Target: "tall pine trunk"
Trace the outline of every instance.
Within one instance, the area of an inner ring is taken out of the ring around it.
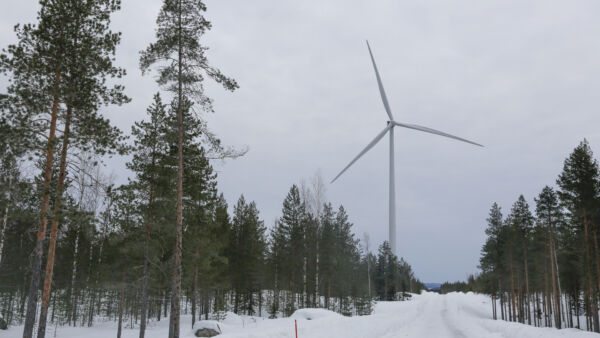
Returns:
[[[119,300],[118,321],[118,325],[117,338],[121,338],[122,331],[123,315],[124,310],[125,294],[125,267],[122,267],[122,281],[121,279],[122,284],[120,292]]]
[[[5,242],[5,235],[7,228],[7,222],[9,214],[9,208],[11,201],[11,199],[13,175],[9,173],[9,179],[7,193],[7,200],[4,212],[4,216],[2,222],[2,228],[0,234],[0,268],[2,262],[4,242]],[[11,296],[12,298],[12,294],[11,292]]]
[[[59,104],[59,85],[61,80],[62,72],[56,71],[54,78],[54,87],[56,91],[54,95],[52,104],[49,134],[47,141],[47,146],[45,152],[46,157],[44,163],[42,195],[40,209],[40,222],[36,237],[36,241],[31,269],[31,279],[27,301],[27,307],[24,325],[23,338],[32,338],[36,312],[42,261],[44,243],[46,237],[51,187],[53,174],[53,164],[56,139],[56,132]],[[63,58],[59,54],[59,59]]]
[[[513,265],[512,252],[512,248],[509,249],[510,268],[511,288],[511,297],[512,317],[512,321],[516,321],[516,314],[515,293],[514,278]]]
[[[524,246],[524,259],[525,281],[525,291],[526,295],[525,296],[525,300],[524,304],[527,308],[527,312],[523,314],[527,314],[528,325],[531,325],[531,312],[530,301],[529,280],[528,265],[527,252],[527,248],[525,244]]]
[[[588,304],[590,308],[591,316],[593,327],[593,332],[600,332],[598,313],[598,309],[597,298],[594,291],[595,291],[592,285],[591,266],[591,256],[589,232],[589,224],[587,214],[584,210],[584,228],[585,240],[586,260],[586,264],[588,287],[588,295],[589,299]]]
[[[147,321],[148,303],[148,276],[149,254],[150,228],[150,224],[152,217],[152,209],[153,205],[154,193],[153,189],[152,182],[150,182],[151,185],[148,206],[147,218],[145,224],[144,256],[143,269],[142,293],[141,308],[141,318],[140,327],[139,338],[144,338]],[[154,168],[155,161],[153,157],[152,163]]]
[[[176,241],[174,253],[174,268],[172,292],[172,301],[170,319],[170,323],[169,338],[179,338],[180,326],[180,307],[181,285],[182,234],[182,229],[183,217],[182,213],[183,183],[183,113],[182,62],[183,55],[182,36],[182,5],[181,0],[179,0],[178,27],[178,101],[177,112],[178,128],[177,132],[178,154],[177,188],[176,221]]]
[[[193,329],[195,323],[196,317],[196,312],[198,297],[198,264],[197,262],[199,258],[199,247],[196,247],[195,257],[196,261],[195,265],[194,266],[193,289],[192,302],[192,327]]]
[[[46,329],[49,302],[52,284],[53,274],[58,228],[59,217],[66,173],[66,166],[70,132],[70,126],[72,114],[72,106],[68,106],[66,114],[61,153],[60,158],[60,165],[56,193],[54,200],[53,213],[53,217],[51,223],[50,241],[49,242],[46,268],[39,320],[37,338],[44,338]]]
[[[552,226],[550,223],[549,227],[550,243],[550,252],[551,266],[552,288],[554,296],[554,305],[555,325],[559,330],[562,326],[561,319],[561,306],[560,295],[557,284],[557,274],[556,270],[557,266],[557,262],[555,261],[556,257],[554,245],[554,240],[553,235]]]
[[[594,301],[596,321],[595,326],[595,332],[600,332],[600,322],[598,316],[599,316],[598,311],[598,292],[600,289],[600,266],[599,251],[597,238],[597,234],[596,230],[592,231],[594,243],[594,249],[595,253],[594,257],[596,262],[597,276],[596,292],[594,293],[594,297],[595,301]]]
[[[502,290],[501,283],[501,279],[499,276],[498,280],[498,284],[499,296],[500,303],[501,317],[502,320],[507,320],[505,319],[504,308],[504,293]]]
[[[547,255],[545,255],[544,264],[544,295],[543,299],[544,311],[545,326],[550,327],[552,326],[552,322],[549,317],[551,310],[550,304],[551,302],[550,290],[548,278],[548,263],[549,259]]]

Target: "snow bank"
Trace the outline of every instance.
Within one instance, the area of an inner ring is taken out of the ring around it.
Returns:
[[[343,316],[335,312],[329,310],[316,308],[307,308],[301,309],[295,311],[289,318],[295,319],[312,320],[325,319],[329,319],[336,318],[334,319],[342,318]]]
[[[452,293],[445,295],[426,292],[421,295],[414,295],[412,300],[401,302],[377,302],[373,315],[357,317],[345,317],[331,311],[320,309],[304,309],[296,311],[291,318],[268,319],[236,315],[229,312],[223,322],[209,321],[201,321],[196,324],[196,328],[204,327],[220,329],[223,334],[217,338],[285,338],[294,337],[294,320],[298,322],[298,337],[303,338],[375,338],[380,337],[391,338],[402,337],[469,338],[494,337],[545,338],[598,338],[597,334],[574,329],[559,330],[551,328],[537,328],[527,325],[491,319],[491,301],[489,297],[477,294]],[[92,328],[49,327],[47,335],[51,337],[64,338],[101,338],[114,336],[116,332],[116,323],[103,323]],[[168,319],[152,323],[146,333],[146,338],[165,338],[168,332]],[[182,337],[195,337],[191,328],[191,316],[187,315],[181,318]],[[0,331],[0,338],[18,337],[22,335],[22,327],[12,327],[7,331]],[[137,338],[139,334],[138,329],[124,327],[123,338]]]

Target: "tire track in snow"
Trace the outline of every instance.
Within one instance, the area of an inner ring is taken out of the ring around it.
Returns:
[[[443,297],[443,308],[440,312],[443,321],[446,327],[451,334],[456,338],[467,338],[467,335],[456,326],[451,320],[448,316],[448,314],[447,297],[440,296]]]

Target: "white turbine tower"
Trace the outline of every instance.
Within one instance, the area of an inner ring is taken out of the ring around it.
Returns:
[[[389,242],[393,253],[397,255],[396,246],[396,224],[395,201],[395,183],[394,160],[394,126],[417,130],[450,138],[483,147],[482,145],[462,138],[429,128],[417,125],[396,122],[393,117],[391,111],[375,61],[367,40],[367,45],[377,80],[379,89],[383,104],[389,118],[387,125],[347,166],[330,182],[332,183],[338,179],[345,171],[374,146],[389,132],[390,141],[389,152]]]

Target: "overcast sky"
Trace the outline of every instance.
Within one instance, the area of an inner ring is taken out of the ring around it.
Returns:
[[[395,128],[398,235],[398,253],[412,265],[418,278],[426,282],[461,280],[476,272],[489,208],[497,200],[506,214],[520,193],[531,203],[545,184],[553,185],[566,156],[584,137],[600,152],[600,94],[600,40],[599,1],[370,1],[336,0],[321,1],[205,0],[213,27],[204,40],[211,63],[239,82],[241,88],[233,94],[209,83],[206,94],[214,99],[216,113],[206,117],[212,130],[228,145],[251,148],[242,159],[215,164],[220,186],[231,206],[241,194],[256,202],[268,227],[280,213],[283,200],[291,185],[320,169],[327,183],[386,126],[386,118],[364,39],[370,40],[396,121],[428,126],[485,144],[484,149],[437,136]],[[388,144],[387,137],[326,190],[329,201],[346,206],[357,236],[369,232],[372,248],[387,239],[388,215]],[[123,0],[123,9],[113,17],[114,29],[124,32],[116,61],[129,71],[124,83],[133,101],[124,107],[106,109],[105,114],[128,134],[132,123],[145,117],[145,110],[157,88],[151,76],[142,77],[138,67],[138,54],[153,38],[160,0]],[[35,0],[3,1],[0,13],[0,46],[14,42],[13,24],[34,21],[38,6]],[[108,171],[114,171],[122,183],[128,175],[122,158],[110,161]]]

